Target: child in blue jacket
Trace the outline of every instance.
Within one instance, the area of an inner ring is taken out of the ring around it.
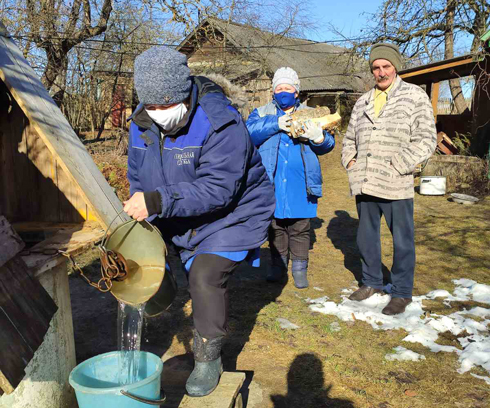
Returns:
[[[331,134],[312,123],[307,123],[303,141],[290,135],[291,115],[294,111],[309,108],[299,103],[300,82],[296,72],[287,66],[277,69],[273,78],[273,101],[254,110],[249,117],[246,124],[253,142],[258,148],[268,175],[275,187],[276,207],[269,234],[269,242],[271,250],[272,264],[266,280],[273,282],[282,281],[287,275],[289,256],[292,261],[292,273],[296,288],[308,288],[307,272],[310,241],[310,219],[317,216],[317,199],[322,196],[322,177],[320,165],[317,156],[330,152],[334,148],[335,140]]]

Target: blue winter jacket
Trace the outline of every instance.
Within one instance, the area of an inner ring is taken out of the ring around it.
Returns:
[[[166,240],[171,240],[181,251],[181,258],[184,263],[192,256],[202,252],[215,251],[241,251],[257,248],[266,241],[268,228],[275,208],[274,192],[258,153],[252,143],[242,118],[238,111],[232,107],[220,87],[203,77],[195,77],[188,113],[172,133],[161,136],[160,128],[151,120],[145,110],[141,108],[135,113],[130,127],[128,161],[128,177],[130,184],[130,193],[158,191],[161,197],[161,212],[155,221]]]
[[[275,101],[254,110],[250,115],[246,124],[253,142],[255,146],[259,148],[260,154],[270,180],[274,182],[274,176],[277,165],[278,155],[281,136],[284,132],[278,127],[278,117],[282,111]],[[322,197],[322,176],[320,164],[317,155],[322,155],[331,151],[335,145],[335,138],[324,130],[325,139],[323,143],[318,145],[309,142],[300,144],[302,148],[301,152],[303,160],[306,183],[307,194],[313,196]],[[298,103],[297,110],[309,108]]]

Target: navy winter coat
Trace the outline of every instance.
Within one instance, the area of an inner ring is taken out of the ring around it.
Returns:
[[[149,117],[142,107],[135,114],[130,127],[128,161],[128,178],[130,182],[130,193],[159,191],[161,198],[161,212],[155,221],[166,240],[171,240],[181,251],[181,259],[185,262],[190,256],[209,251],[241,251],[257,248],[266,241],[268,229],[275,207],[274,192],[258,153],[253,145],[241,116],[222,92],[221,88],[205,78],[195,76],[188,113],[179,126],[178,130],[162,137],[159,128]]]

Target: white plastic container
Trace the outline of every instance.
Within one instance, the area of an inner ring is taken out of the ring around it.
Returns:
[[[422,176],[420,179],[420,194],[425,195],[445,195],[446,191],[446,176]]]

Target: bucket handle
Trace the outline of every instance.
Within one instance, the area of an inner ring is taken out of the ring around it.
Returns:
[[[121,394],[132,399],[136,400],[136,401],[151,405],[159,405],[157,406],[164,404],[166,400],[166,396],[162,389],[160,399],[156,400],[152,400],[137,396],[134,395],[124,390],[120,390]]]
[[[110,223],[105,231],[104,235],[101,241],[100,247],[105,250],[105,247],[106,239],[111,227],[114,222],[124,211],[124,209],[122,209],[113,219]],[[127,222],[133,222],[131,223],[137,222],[136,220],[132,219],[131,220]]]

